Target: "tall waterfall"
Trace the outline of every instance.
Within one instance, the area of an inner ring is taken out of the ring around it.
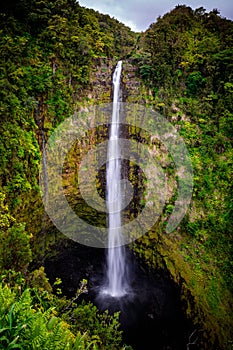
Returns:
[[[121,164],[120,155],[119,132],[119,110],[120,106],[119,102],[120,92],[120,85],[122,65],[122,61],[119,61],[113,75],[113,84],[114,90],[112,120],[110,131],[110,140],[108,148],[106,179],[107,187],[107,206],[109,215],[108,216],[108,235],[107,270],[107,285],[105,291],[108,294],[113,297],[120,297],[124,295],[127,289],[124,241],[121,230],[121,206],[122,202],[121,183]]]

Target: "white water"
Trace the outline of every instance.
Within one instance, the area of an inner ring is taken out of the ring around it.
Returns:
[[[121,185],[121,164],[120,155],[119,132],[119,108],[120,84],[122,65],[122,61],[119,61],[113,75],[113,85],[114,89],[113,104],[112,120],[110,132],[110,140],[108,149],[106,178],[107,186],[107,204],[109,216],[108,217],[108,244],[107,267],[107,285],[104,292],[113,297],[120,297],[126,294],[127,285],[126,280],[125,252],[124,247],[124,240],[121,231],[121,204],[122,200]]]

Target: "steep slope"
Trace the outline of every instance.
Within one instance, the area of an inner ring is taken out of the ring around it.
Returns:
[[[232,214],[231,185],[232,163],[232,98],[232,54],[233,22],[220,17],[217,9],[207,14],[203,8],[194,10],[185,6],[177,6],[174,10],[157,20],[140,38],[141,45],[133,57],[139,75],[144,83],[146,104],[169,119],[186,142],[194,168],[194,186],[191,204],[184,219],[172,234],[166,235],[163,227],[174,209],[177,185],[173,186],[173,199],[165,209],[159,225],[135,244],[135,250],[154,266],[166,266],[179,285],[187,303],[187,313],[197,320],[197,327],[206,339],[200,348],[231,349],[232,327],[232,223],[230,218]],[[169,176],[169,166],[165,171]]]
[[[195,10],[185,6],[179,6],[152,25],[147,31],[139,36],[117,21],[109,17],[81,7],[73,0],[46,1],[22,0],[16,3],[12,1],[2,2],[0,12],[0,43],[1,61],[0,65],[1,163],[0,169],[1,215],[1,251],[0,269],[3,274],[2,280],[19,291],[25,287],[24,278],[32,285],[47,290],[51,289],[42,270],[38,270],[31,275],[28,267],[33,257],[31,268],[43,263],[45,251],[55,255],[59,246],[63,249],[69,244],[49,220],[44,211],[38,184],[38,168],[44,144],[55,128],[68,117],[81,110],[86,112],[92,105],[111,101],[111,84],[113,69],[118,59],[123,59],[122,93],[124,102],[144,104],[163,114],[182,136],[188,148],[194,169],[194,187],[192,201],[184,219],[172,234],[165,235],[165,226],[174,208],[178,185],[173,163],[166,149],[157,141],[139,129],[127,129],[128,134],[138,141],[148,145],[158,158],[169,181],[169,197],[158,223],[145,235],[130,247],[152,267],[167,270],[177,285],[182,296],[187,314],[195,323],[201,349],[230,349],[232,345],[232,200],[231,196],[232,154],[232,117],[233,113],[232,96],[233,87],[232,74],[232,56],[233,30],[232,21],[221,18],[216,10],[207,14],[203,8]],[[107,130],[103,129],[100,136],[94,130],[90,138],[82,141],[90,148],[98,141],[107,138]],[[64,170],[64,188],[68,191],[75,173]],[[79,203],[78,211],[84,212],[86,207]],[[137,186],[137,179],[131,173],[131,181]],[[98,186],[102,196],[104,191],[99,180]],[[7,291],[9,300],[13,303],[11,292]],[[9,269],[14,270],[20,275],[12,275]],[[70,307],[68,302],[59,309]],[[48,305],[57,304],[58,300],[54,300]],[[75,203],[70,196],[71,205]]]

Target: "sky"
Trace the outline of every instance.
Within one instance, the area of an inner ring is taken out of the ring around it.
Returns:
[[[188,0],[184,1],[166,0],[94,0],[78,0],[79,4],[82,6],[96,10],[104,14],[108,14],[128,26],[133,30],[138,32],[146,30],[150,24],[155,22],[158,17],[163,15],[171,10],[177,5],[187,5],[194,9],[201,7],[204,7],[208,12],[215,8],[219,10],[221,16],[233,20],[233,0]]]

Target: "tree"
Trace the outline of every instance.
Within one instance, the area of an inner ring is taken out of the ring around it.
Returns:
[[[8,206],[4,202],[6,196],[0,193],[0,271],[10,270],[26,272],[28,266],[31,261],[32,257],[32,253],[30,247],[30,242],[31,236],[25,229],[25,224],[21,223],[16,223],[16,220],[9,214]]]

